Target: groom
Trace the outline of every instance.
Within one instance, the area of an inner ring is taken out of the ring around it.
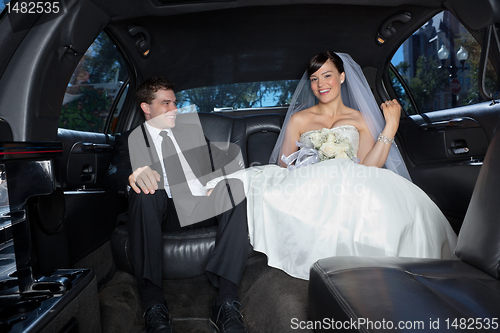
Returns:
[[[200,124],[191,120],[197,114],[184,117],[177,113],[177,102],[172,84],[164,78],[152,77],[139,87],[136,94],[138,104],[144,113],[146,122],[131,132],[128,140],[131,164],[133,172],[129,177],[129,215],[128,224],[130,239],[130,253],[141,295],[147,332],[173,332],[168,309],[162,293],[162,250],[163,244],[162,231],[179,229],[197,223],[201,225],[214,216],[218,221],[216,245],[205,268],[211,283],[220,290],[213,304],[212,316],[209,323],[213,332],[246,332],[238,307],[237,292],[248,254],[248,233],[245,197],[242,182],[235,180],[222,181],[211,191],[207,192],[203,189],[206,182],[220,175],[231,173],[242,168],[239,152],[231,157],[210,143],[204,136]]]

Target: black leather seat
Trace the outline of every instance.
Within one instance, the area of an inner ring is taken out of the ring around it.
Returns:
[[[242,152],[245,167],[264,164],[268,164],[269,158],[278,136],[284,119],[284,115],[278,114],[270,114],[254,116],[234,117],[210,113],[200,113],[199,118],[206,137],[221,149],[228,149],[230,143],[237,144]],[[206,264],[208,260],[208,256],[214,248],[217,226],[206,228],[194,229],[164,234],[163,264],[163,279],[188,278],[204,274]],[[115,262],[119,269],[132,273],[133,269],[128,257],[128,233],[126,224],[121,224],[114,230],[111,241]],[[110,188],[116,189],[117,193],[124,193],[126,185],[122,179],[122,184],[109,184]],[[116,173],[116,168],[112,165],[109,169]],[[256,253],[250,250],[250,257]],[[131,171],[123,173],[129,175]]]
[[[310,272],[309,297],[309,320],[327,322],[316,327],[316,332],[328,331],[327,325],[346,325],[343,328],[366,332],[391,330],[390,324],[395,330],[402,324],[401,330],[409,329],[433,332],[463,330],[470,327],[476,331],[500,331],[500,280],[500,190],[500,131],[497,131],[490,145],[477,181],[459,237],[455,252],[460,260],[417,259],[405,258],[333,257],[320,260],[313,265]],[[354,324],[361,322],[367,323],[363,326]],[[336,323],[332,324],[334,318]]]

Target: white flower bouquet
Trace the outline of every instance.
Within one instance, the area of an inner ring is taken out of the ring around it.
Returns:
[[[310,134],[311,141],[318,153],[320,161],[323,161],[334,158],[349,159],[353,160],[355,157],[355,153],[353,148],[349,140],[335,132],[330,129],[326,129],[318,130]]]

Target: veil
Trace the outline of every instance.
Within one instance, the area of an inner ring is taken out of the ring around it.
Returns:
[[[359,65],[352,59],[350,55],[343,53],[336,53],[343,61],[345,76],[345,80],[341,88],[341,95],[344,105],[361,112],[363,118],[375,142],[385,126],[385,120],[367,82],[365,77]],[[284,140],[287,125],[292,115],[316,104],[317,100],[309,86],[310,82],[306,71],[302,77],[294,93],[279,136],[272,153],[269,162],[273,164],[277,164],[280,157],[281,148]],[[392,143],[390,151],[384,167],[410,180],[410,176],[400,153],[395,143]]]

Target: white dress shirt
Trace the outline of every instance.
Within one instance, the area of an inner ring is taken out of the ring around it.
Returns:
[[[159,134],[163,131],[166,131],[168,135],[171,139],[178,154],[181,165],[183,170],[190,190],[193,196],[206,196],[206,192],[204,187],[193,172],[189,165],[180,148],[175,138],[171,129],[162,130],[154,127],[150,125],[146,122],[146,127],[150,135],[154,142],[154,145],[162,166],[164,182],[164,187],[166,191],[169,198],[172,198],[171,192],[169,187],[166,173],[164,165],[162,150],[162,145],[163,137]]]

